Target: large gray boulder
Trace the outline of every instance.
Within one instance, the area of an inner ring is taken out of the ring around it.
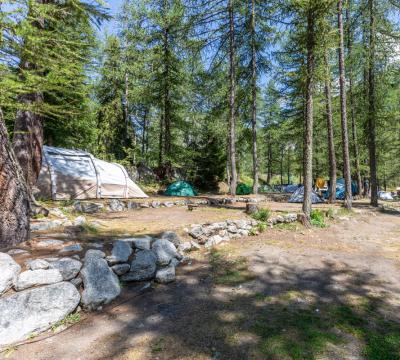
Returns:
[[[10,255],[4,253],[0,253],[0,296],[4,292],[8,290],[16,281],[17,277],[21,270],[21,268],[13,259]]]
[[[171,241],[177,249],[182,242],[182,241],[178,235],[174,232],[172,231],[165,231],[167,232],[163,232],[161,236],[161,239]]]
[[[151,246],[151,241],[152,243],[153,238],[149,236],[145,236],[143,237],[133,238],[132,237],[131,242],[136,249],[143,250],[150,250]]]
[[[164,283],[162,284],[169,283],[175,281],[175,266],[171,265],[168,266],[163,268],[158,269],[156,273],[155,280],[159,283]]]
[[[61,274],[64,281],[67,281],[72,279],[76,277],[78,274],[82,266],[81,262],[75,259],[67,257],[59,259],[58,260],[50,263],[50,268],[57,269]]]
[[[159,239],[154,242],[152,246],[152,250],[155,254],[157,259],[157,265],[164,266],[169,264],[173,258],[182,259],[182,255],[179,254],[174,244],[173,245],[170,241],[163,239]]]
[[[121,241],[122,240],[118,240],[113,243],[113,245],[112,254],[106,258],[107,262],[111,265],[117,264],[120,263],[124,263],[128,261],[129,257],[132,253],[132,248],[129,242]]]
[[[122,276],[121,279],[123,281],[143,281],[153,279],[156,271],[156,264],[157,258],[155,254],[150,250],[141,250],[136,253],[135,257],[132,261],[130,271]]]
[[[79,293],[75,286],[67,282],[62,282],[20,292],[6,297],[0,298],[0,347],[24,340],[31,334],[38,333],[46,330],[75,310],[79,303],[80,299]]]
[[[61,273],[56,269],[39,269],[37,270],[30,270],[22,272],[18,277],[14,285],[15,290],[19,291],[35,286],[52,284],[57,283],[63,281]]]
[[[90,255],[87,253],[85,257],[84,265],[80,273],[83,280],[84,290],[82,293],[82,303],[84,307],[90,310],[95,310],[103,304],[108,304],[117,297],[118,297],[121,291],[117,275],[108,267],[107,261],[96,254]]]

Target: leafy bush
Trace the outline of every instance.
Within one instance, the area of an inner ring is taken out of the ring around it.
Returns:
[[[311,224],[314,226],[318,227],[323,228],[327,227],[327,224],[325,222],[325,217],[323,212],[319,210],[312,210],[311,215]]]
[[[261,221],[266,222],[270,216],[271,212],[270,209],[264,208],[262,209],[261,209],[251,215],[253,219],[258,220],[256,221]]]

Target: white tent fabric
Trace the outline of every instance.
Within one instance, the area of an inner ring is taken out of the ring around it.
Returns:
[[[93,157],[91,154],[84,151],[59,148],[44,146],[42,166],[36,186],[35,196],[39,198],[56,200],[75,199],[106,198],[144,198],[148,197],[130,178],[125,168],[119,164],[106,162]]]

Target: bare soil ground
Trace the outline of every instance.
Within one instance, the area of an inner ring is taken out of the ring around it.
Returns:
[[[33,342],[2,354],[10,359],[279,359],[400,359],[400,216],[396,213],[387,213],[371,209],[362,201],[356,204],[356,213],[341,214],[325,228],[306,229],[299,225],[284,225],[269,229],[261,235],[234,240],[213,250],[190,253],[190,260],[178,268],[176,282],[165,286],[153,285],[144,293],[140,291],[141,285],[125,285],[122,296],[99,313],[83,314],[81,322],[58,334],[46,333],[47,339],[36,338]],[[117,234],[157,233],[164,230],[177,230],[182,236],[186,236],[182,229],[192,224],[245,217],[239,205],[231,208],[203,208],[190,212],[183,208],[146,209],[141,211],[116,214],[102,214],[96,217],[105,224],[101,233],[91,235],[90,239],[104,240]],[[299,211],[300,204],[269,203],[264,205],[275,211]]]

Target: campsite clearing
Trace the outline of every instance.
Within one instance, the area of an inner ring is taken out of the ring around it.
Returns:
[[[177,280],[174,284],[153,286],[146,293],[139,293],[137,286],[125,285],[121,297],[98,313],[82,314],[82,320],[66,331],[43,340],[12,349],[7,353],[8,359],[97,359],[102,358],[125,359],[336,359],[397,359],[400,352],[400,319],[399,315],[400,273],[400,217],[396,214],[373,210],[364,202],[356,202],[354,213],[341,213],[329,222],[329,228],[308,230],[297,224],[293,226],[277,226],[259,235],[232,240],[209,251],[203,250],[189,254],[190,258],[177,272]],[[245,216],[239,204],[230,208],[215,208],[201,207],[193,213],[184,208],[158,209],[145,209],[135,212],[97,214],[107,228],[104,234],[90,235],[101,241],[109,230],[121,228],[128,233],[182,229],[190,224]],[[269,202],[268,206],[275,212],[293,211],[302,205]]]

